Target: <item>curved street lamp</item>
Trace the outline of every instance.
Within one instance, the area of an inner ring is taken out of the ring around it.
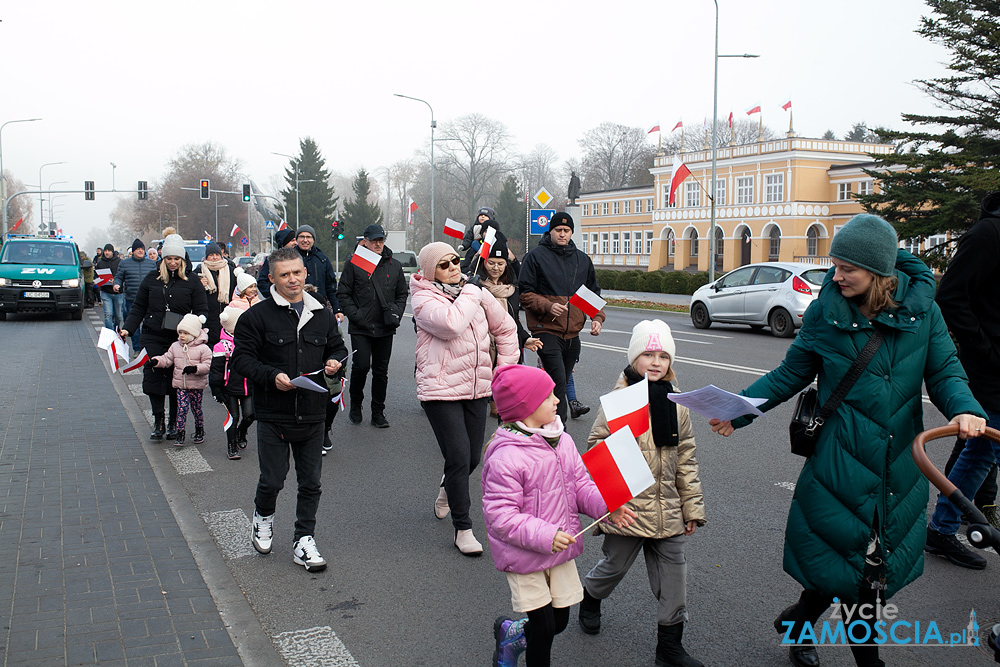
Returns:
[[[6,236],[8,229],[6,215],[6,178],[3,171],[2,154],[2,130],[7,124],[38,121],[43,120],[40,118],[31,118],[27,119],[19,119],[7,121],[0,125],[0,211],[4,217],[2,223],[4,236]]]
[[[435,200],[434,195],[435,189],[434,185],[435,179],[434,144],[434,132],[436,125],[433,109],[427,101],[422,99],[400,94],[393,94],[395,96],[420,102],[425,104],[429,109],[431,114],[430,135],[431,139],[430,144],[430,171],[431,199],[430,205],[431,209],[431,238],[432,243],[435,239],[434,229],[435,211]]]

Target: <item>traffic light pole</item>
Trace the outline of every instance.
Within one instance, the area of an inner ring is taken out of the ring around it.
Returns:
[[[126,194],[134,192],[138,195],[142,191],[138,190],[115,190],[117,189],[105,190],[88,189],[86,190],[46,190],[42,191],[26,190],[20,191],[10,196],[3,204],[3,234],[5,237],[8,233],[7,215],[8,216],[10,202],[19,196],[25,195],[42,194],[70,194],[109,193]]]

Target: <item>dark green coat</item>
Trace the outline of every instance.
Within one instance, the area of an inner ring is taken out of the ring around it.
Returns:
[[[930,269],[902,249],[897,256],[896,309],[881,312],[874,320],[886,330],[885,341],[833,416],[824,426],[814,455],[806,461],[798,479],[786,525],[783,569],[808,589],[855,601],[865,567],[865,553],[874,527],[880,536],[886,565],[886,598],[892,595],[922,574],[929,484],[912,461],[911,444],[916,434],[923,430],[921,387],[925,381],[930,399],[948,419],[963,412],[986,416],[968,389],[968,383],[934,297],[935,283]],[[742,394],[769,399],[762,409],[767,410],[797,395],[817,377],[820,405],[825,402],[875,330],[853,302],[842,297],[830,271],[816,301],[805,312],[803,326],[780,366],[751,385]],[[733,426],[744,426],[751,420],[741,417]]]

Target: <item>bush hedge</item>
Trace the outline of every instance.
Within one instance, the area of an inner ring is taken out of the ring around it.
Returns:
[[[674,294],[692,294],[700,287],[708,283],[708,272],[691,273],[684,271],[665,271],[659,270],[648,272],[635,270],[625,271],[619,271],[608,269],[598,269],[595,271],[598,284],[604,290],[614,290]]]

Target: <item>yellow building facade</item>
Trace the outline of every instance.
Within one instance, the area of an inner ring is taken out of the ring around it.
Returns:
[[[890,145],[791,137],[717,149],[716,190],[716,272],[726,272],[746,264],[764,261],[800,261],[827,265],[829,244],[835,232],[853,216],[863,211],[854,196],[872,192],[878,184],[862,170],[872,166],[870,154],[891,154]],[[711,150],[688,151],[679,156],[692,173],[677,188],[674,205],[669,205],[669,189],[673,171],[673,156],[657,155],[651,172],[655,181],[651,186],[584,193],[577,199],[581,224],[575,239],[578,246],[590,255],[596,267],[708,271],[710,259],[711,193]]]

